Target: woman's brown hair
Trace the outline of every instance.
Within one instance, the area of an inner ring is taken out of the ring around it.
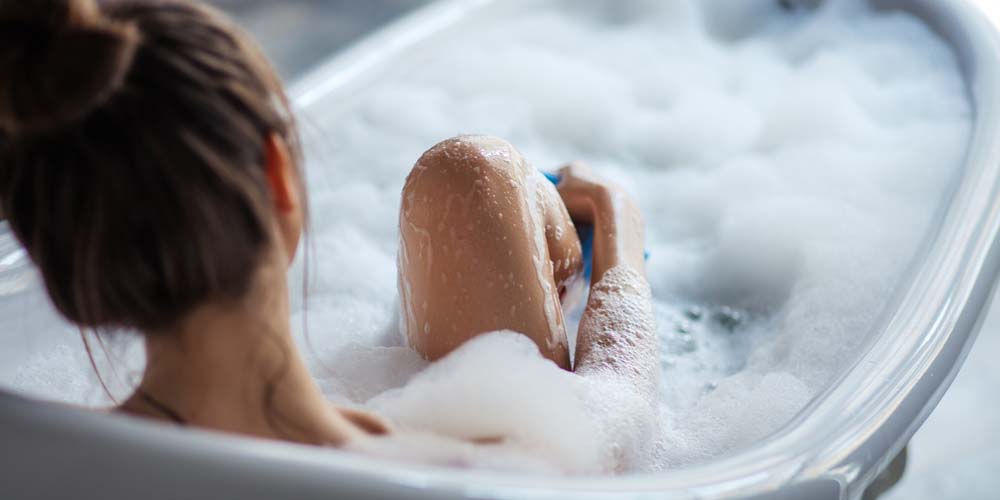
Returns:
[[[214,10],[194,2],[179,0],[134,0],[98,3],[93,0],[0,0],[0,202],[14,232],[38,267],[54,305],[67,318],[84,328],[136,328],[150,333],[167,328],[197,305],[212,300],[236,300],[244,295],[271,237],[272,204],[265,169],[265,137],[276,133],[297,153],[296,130],[278,77],[251,40]]]

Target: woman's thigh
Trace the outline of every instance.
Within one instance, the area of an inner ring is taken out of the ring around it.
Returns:
[[[509,144],[493,137],[465,136],[444,141],[425,153],[413,168],[403,189],[400,220],[399,284],[401,296],[403,329],[412,347],[429,359],[437,359],[477,334],[504,329],[524,333],[537,344],[542,354],[568,370],[569,354],[560,295],[567,282],[577,277],[581,264],[579,240],[555,188]]]

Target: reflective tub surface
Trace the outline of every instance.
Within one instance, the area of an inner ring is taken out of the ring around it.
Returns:
[[[587,498],[617,495],[633,498],[856,498],[902,449],[945,392],[971,345],[996,281],[1000,252],[997,243],[1000,220],[1000,105],[1000,76],[995,58],[1000,48],[1000,5],[990,0],[873,0],[879,8],[908,10],[920,16],[952,44],[959,56],[976,112],[976,122],[964,172],[932,236],[878,324],[870,347],[843,375],[779,432],[751,448],[710,463],[662,473],[611,478],[525,478],[474,471],[452,471],[387,463],[330,450],[236,438],[208,432],[172,428],[40,402],[0,392],[0,498],[239,498],[248,500],[270,498]],[[344,95],[377,75],[380,68],[467,19],[488,15],[501,1],[459,0],[438,2],[393,25],[329,61],[292,87],[293,100],[302,111],[330,95]],[[6,288],[0,294],[17,293],[19,258],[8,233],[0,234],[0,280]],[[18,356],[17,349],[4,350],[0,363]]]

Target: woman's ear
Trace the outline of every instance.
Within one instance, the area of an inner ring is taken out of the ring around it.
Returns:
[[[276,133],[269,133],[264,139],[264,161],[267,180],[272,199],[274,211],[279,227],[284,248],[288,256],[289,262],[294,258],[303,226],[303,215],[300,199],[298,175],[287,145],[283,138]]]
[[[297,202],[297,195],[291,157],[285,142],[277,133],[270,133],[265,137],[264,144],[265,168],[270,190],[276,211],[285,212],[294,209]]]

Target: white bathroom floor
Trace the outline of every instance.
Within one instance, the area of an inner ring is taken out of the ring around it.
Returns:
[[[893,500],[924,499],[994,499],[1000,496],[1000,416],[1000,404],[995,397],[1000,386],[1000,364],[996,361],[1000,352],[1000,298],[993,302],[978,338],[954,383],[933,413],[910,442],[907,468],[902,481],[886,497]]]
[[[1000,300],[996,300],[992,305],[977,342],[953,385],[937,408],[910,443],[908,466],[901,482],[885,496],[890,499],[988,499],[1000,496],[1000,468],[1000,404],[993,395],[1000,386],[1000,364],[994,358],[1000,354]],[[265,0],[214,0],[215,4],[230,11],[258,38],[285,78],[291,80],[330,54],[390,20],[426,2],[425,0],[287,0],[280,2]]]

